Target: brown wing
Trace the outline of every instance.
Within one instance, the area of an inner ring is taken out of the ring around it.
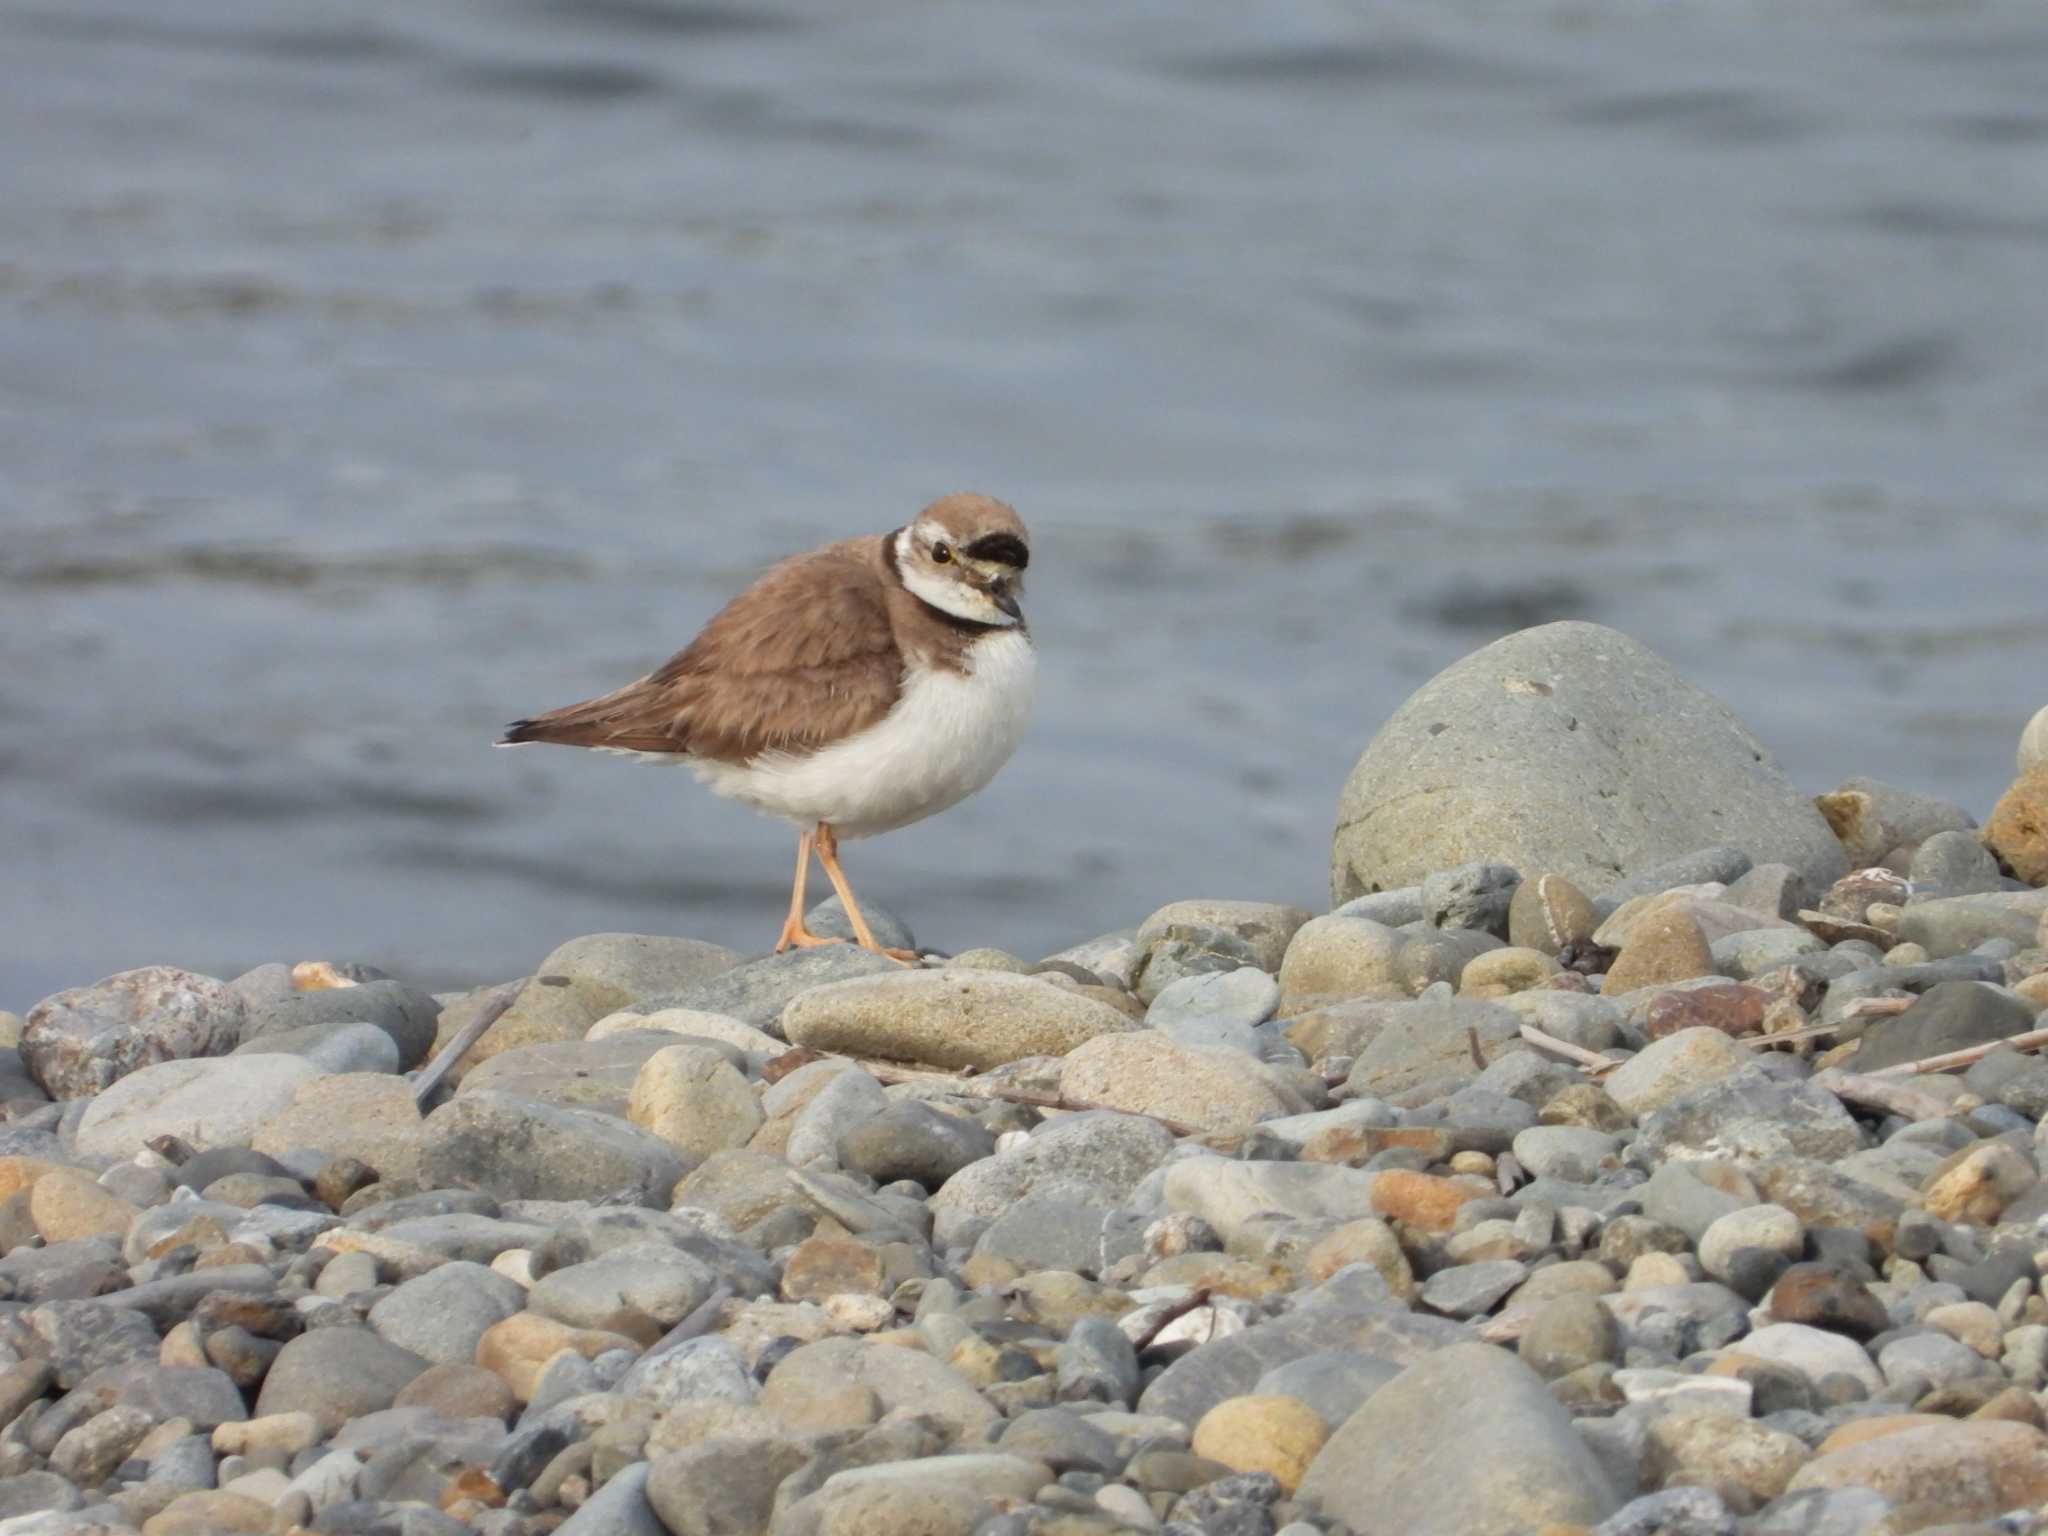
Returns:
[[[685,752],[738,763],[770,750],[804,751],[875,724],[895,705],[904,665],[890,624],[876,540],[860,538],[793,557],[772,568],[719,612],[690,645],[653,673],[613,693],[512,724],[503,742],[539,742],[661,753]]]

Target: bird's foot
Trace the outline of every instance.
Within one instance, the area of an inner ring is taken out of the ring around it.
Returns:
[[[902,948],[884,947],[877,945],[874,952],[907,966],[914,967],[920,964],[922,957],[917,951]]]
[[[779,936],[773,952],[780,954],[792,948],[812,948],[843,944],[850,942],[843,937],[816,935],[796,923],[787,923]]]

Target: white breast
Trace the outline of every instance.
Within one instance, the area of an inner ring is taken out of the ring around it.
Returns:
[[[1013,753],[1028,721],[1035,685],[1036,657],[1028,636],[1012,630],[983,637],[967,652],[967,673],[915,669],[906,676],[897,704],[879,724],[809,755],[768,753],[743,766],[690,758],[697,777],[717,793],[804,826],[828,821],[843,839],[886,832],[943,811],[986,785]]]

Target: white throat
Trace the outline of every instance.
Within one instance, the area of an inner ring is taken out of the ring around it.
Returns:
[[[914,561],[914,527],[906,526],[897,536],[895,548],[897,567],[907,589],[923,601],[951,615],[979,624],[1005,627],[1012,626],[1017,622],[983,595],[961,582],[935,576]]]

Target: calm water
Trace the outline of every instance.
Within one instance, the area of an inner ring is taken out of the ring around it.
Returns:
[[[857,890],[908,915],[927,942],[1043,951],[1195,893],[1319,900],[1337,787],[1371,731],[1414,686],[1473,647],[1524,623],[1581,615],[1629,629],[1734,704],[1810,789],[1866,771],[1989,809],[2048,673],[2048,13],[2039,4],[1430,2],[1408,6],[599,1],[437,7],[387,0],[0,0],[0,1007],[153,960],[227,973],[264,959],[363,958],[436,987],[521,973],[563,936],[603,928],[682,932],[758,948],[779,922],[793,840],[675,774],[573,752],[492,752],[502,721],[613,686],[666,657],[755,569],[813,541],[893,526],[931,495],[971,486],[1014,501],[1038,539],[1029,606],[1045,659],[1038,725],[995,786],[951,814],[848,852]]]

